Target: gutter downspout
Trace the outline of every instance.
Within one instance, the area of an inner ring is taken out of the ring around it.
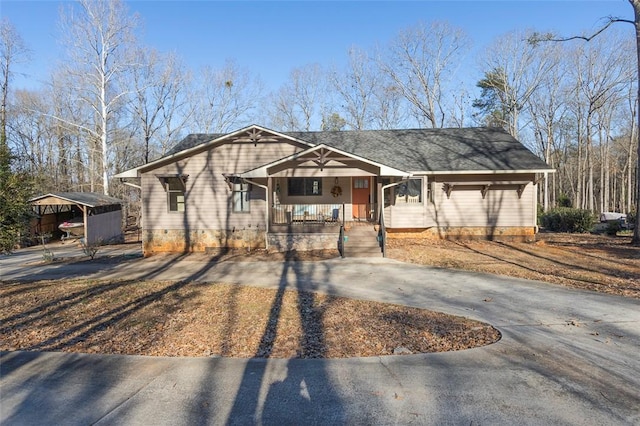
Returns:
[[[245,178],[241,177],[242,181],[246,182],[250,184],[255,185],[265,190],[265,222],[266,226],[265,237],[265,246],[268,251],[269,248],[268,234],[269,232],[269,210],[270,206],[269,199],[269,190],[268,186],[257,183]]]

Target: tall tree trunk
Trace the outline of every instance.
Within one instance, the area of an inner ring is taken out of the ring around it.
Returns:
[[[640,0],[629,0],[634,9],[636,44],[637,68],[637,80],[638,98],[640,101]],[[634,233],[632,239],[632,244],[636,246],[640,246],[640,184],[636,183],[636,194],[635,205],[636,209]],[[640,133],[637,127],[640,123],[640,108],[637,108],[636,129],[637,156],[636,181],[640,180]]]

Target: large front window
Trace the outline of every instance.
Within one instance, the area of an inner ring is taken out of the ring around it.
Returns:
[[[396,204],[417,204],[422,203],[422,182],[423,182],[421,178],[414,178],[406,181],[396,187]]]
[[[288,178],[288,196],[318,196],[322,195],[322,182],[321,178]]]

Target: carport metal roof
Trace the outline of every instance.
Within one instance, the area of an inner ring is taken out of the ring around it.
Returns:
[[[34,205],[78,205],[92,208],[113,205],[119,205],[123,203],[122,200],[101,194],[84,192],[61,192],[59,193],[50,193],[33,198],[28,201]]]

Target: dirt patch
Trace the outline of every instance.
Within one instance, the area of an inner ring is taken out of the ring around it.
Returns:
[[[348,299],[307,292],[275,290],[221,284],[186,282],[60,280],[28,283],[4,283],[0,288],[0,350],[24,350],[169,356],[203,356],[301,358],[329,358],[451,351],[486,345],[498,341],[500,333],[489,325],[464,318],[403,306]]]

